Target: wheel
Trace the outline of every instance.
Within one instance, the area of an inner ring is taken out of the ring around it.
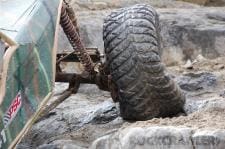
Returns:
[[[135,6],[120,9],[113,12],[104,20],[103,32],[103,36],[106,58],[106,64],[113,82],[116,86],[117,96],[120,106],[120,113],[123,118],[129,120],[147,120],[156,117],[163,117],[172,116],[182,111],[185,99],[180,89],[170,77],[165,72],[164,66],[161,62],[160,53],[161,53],[159,19],[157,13],[151,6],[145,5],[135,5]]]

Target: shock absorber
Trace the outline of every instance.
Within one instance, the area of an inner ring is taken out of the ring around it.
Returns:
[[[79,59],[79,60],[84,67],[86,72],[88,72],[89,76],[93,74],[94,72],[94,64],[92,60],[87,52],[85,47],[81,40],[78,31],[77,33],[78,29],[77,23],[73,23],[69,16],[68,12],[67,11],[66,6],[67,5],[63,4],[61,12],[60,23],[63,29],[63,30],[67,37],[74,51],[75,50],[77,52],[77,56]]]

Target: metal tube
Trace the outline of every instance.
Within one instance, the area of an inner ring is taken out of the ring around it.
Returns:
[[[57,72],[55,81],[58,82],[69,82],[73,81],[77,82],[79,81],[79,83],[95,84],[95,80],[92,78],[83,78],[82,75],[77,74],[73,73],[65,73]],[[79,80],[78,79],[79,77]]]
[[[66,10],[66,6],[64,5],[63,4],[61,14],[60,23],[69,41],[74,50],[78,52],[77,55],[80,61],[84,66],[85,70],[86,71],[90,74],[93,74],[94,72],[94,64],[92,60],[86,50],[86,49],[81,41],[81,40],[78,33],[77,32],[78,29],[75,29],[78,27],[74,25],[70,19],[70,18]]]

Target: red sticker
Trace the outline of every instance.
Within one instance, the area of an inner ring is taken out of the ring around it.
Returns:
[[[4,126],[7,127],[15,117],[19,110],[20,110],[22,103],[21,97],[21,93],[19,92],[12,102],[10,106],[4,116],[3,119]]]

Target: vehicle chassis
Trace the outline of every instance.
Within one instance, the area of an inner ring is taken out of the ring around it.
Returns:
[[[77,93],[78,90],[81,83],[96,84],[101,90],[110,91],[112,97],[115,102],[117,98],[116,95],[116,85],[112,82],[111,77],[107,71],[105,64],[102,61],[105,55],[101,55],[97,48],[85,48],[80,38],[78,25],[77,24],[77,20],[74,12],[72,8],[68,3],[64,1],[61,11],[60,22],[61,26],[69,41],[74,51],[68,52],[58,53],[56,57],[56,69],[55,82],[60,82],[69,83],[68,89],[62,93],[60,97],[43,110],[42,114],[39,116],[44,116],[67,98],[72,94]],[[63,61],[64,63],[71,62],[80,62],[84,66],[84,70],[81,74],[73,73],[69,73],[63,72],[60,65]]]

